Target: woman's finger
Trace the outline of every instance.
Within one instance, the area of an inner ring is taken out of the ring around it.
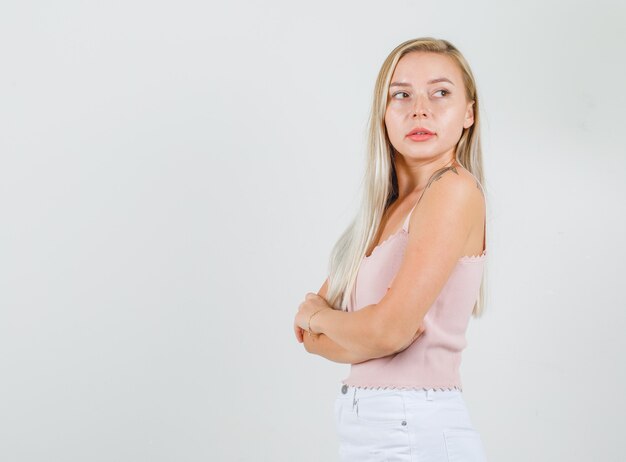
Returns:
[[[294,330],[296,337],[296,338],[299,343],[303,343],[303,337],[302,330],[295,322],[294,325]]]

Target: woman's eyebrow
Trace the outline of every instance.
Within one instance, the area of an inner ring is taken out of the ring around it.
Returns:
[[[454,83],[448,79],[444,77],[440,77],[428,81],[427,84],[430,84],[442,82],[447,82],[453,85],[454,85]],[[411,83],[398,82],[394,82],[390,84],[390,87],[396,86],[407,87],[411,87]]]

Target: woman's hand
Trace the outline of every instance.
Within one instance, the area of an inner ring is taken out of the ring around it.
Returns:
[[[296,337],[297,341],[300,343],[304,343],[304,334],[308,332],[307,331],[298,326],[294,321],[294,330]],[[309,335],[313,338],[317,339],[321,334],[307,334]]]
[[[294,320],[294,329],[296,332],[296,336],[300,342],[300,336],[303,335],[303,331],[308,331],[308,322],[311,315],[322,309],[327,309],[325,308],[333,309],[328,304],[324,298],[314,293],[307,293],[305,296],[305,300],[300,304]],[[299,327],[301,330],[297,331]]]

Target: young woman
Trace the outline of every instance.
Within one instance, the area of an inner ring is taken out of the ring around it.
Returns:
[[[469,318],[481,314],[484,301],[483,281],[486,256],[486,203],[481,184],[483,179],[479,127],[479,108],[475,82],[469,64],[450,42],[428,37],[403,42],[389,54],[378,74],[369,124],[369,141],[364,195],[359,213],[335,245],[330,259],[329,275],[318,294],[308,292],[295,317],[294,328],[297,339],[304,344],[307,351],[341,363],[351,364],[350,373],[343,381],[334,405],[341,461],[486,461],[480,433],[473,427],[463,396],[459,370]]]

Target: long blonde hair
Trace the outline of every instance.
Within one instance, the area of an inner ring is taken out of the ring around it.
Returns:
[[[473,174],[482,186],[485,192],[484,184],[480,135],[480,107],[474,78],[469,65],[458,49],[446,40],[429,37],[423,37],[406,41],[398,46],[388,55],[377,76],[368,126],[368,137],[366,167],[362,181],[364,187],[359,211],[351,223],[337,241],[331,252],[328,268],[328,285],[326,293],[326,300],[334,309],[343,309],[347,307],[361,262],[368,248],[373,245],[383,216],[387,208],[397,197],[397,178],[392,157],[393,149],[388,137],[384,121],[387,104],[387,96],[391,78],[399,60],[409,52],[422,51],[437,53],[451,57],[458,65],[461,71],[468,101],[473,101],[474,121],[473,125],[465,129],[456,146],[456,161]],[[478,298],[471,313],[476,317],[482,314],[485,301],[485,285],[486,277],[484,272]]]

